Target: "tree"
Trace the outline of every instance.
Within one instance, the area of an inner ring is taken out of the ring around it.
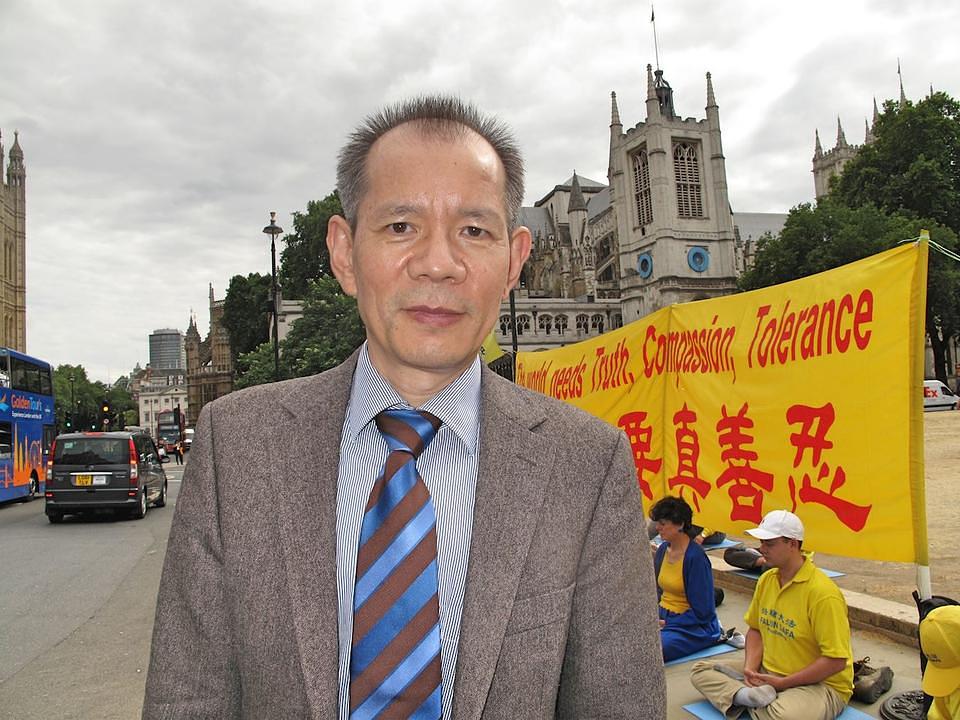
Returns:
[[[293,213],[293,222],[294,232],[283,237],[283,241],[286,247],[282,250],[280,258],[281,265],[278,275],[281,284],[283,296],[289,299],[301,299],[307,296],[309,282],[331,274],[328,251],[326,245],[327,224],[330,216],[343,213],[338,193],[334,191],[321,200],[308,202],[306,213],[297,212]]]
[[[297,377],[311,375],[333,367],[344,361],[364,341],[365,333],[354,299],[344,294],[335,278],[325,276],[309,283],[303,307],[303,316],[295,321],[288,335],[280,344],[280,377]],[[266,342],[253,351],[238,357],[236,388],[240,388],[275,381],[275,375],[272,343]]]
[[[254,350],[270,338],[269,312],[270,308],[271,279],[269,275],[251,273],[246,276],[236,275],[231,278],[224,303],[224,310],[221,322],[228,332],[234,358]]]
[[[908,211],[917,216],[931,218],[960,234],[960,103],[940,91],[915,104],[907,102],[903,107],[888,100],[874,130],[875,141],[864,146],[852,160],[845,165],[843,172],[832,186],[832,193],[839,201],[852,207],[873,203],[887,212]]]
[[[900,213],[913,218],[928,218],[953,231],[953,242],[947,242],[932,235],[932,239],[954,250],[956,235],[960,234],[960,103],[944,93],[935,93],[915,104],[887,102],[874,130],[875,140],[861,149],[831,186],[831,197],[852,208],[872,203],[888,213]],[[926,315],[926,328],[933,352],[936,377],[945,383],[947,377],[949,340],[960,330],[957,319],[960,314],[960,279],[954,269],[943,266],[944,258],[931,252]]]
[[[107,401],[111,409],[111,414],[135,410],[136,406],[127,390],[121,386],[108,386],[101,382],[91,382],[83,366],[62,364],[56,367],[53,372],[53,385],[56,402],[55,414],[58,427],[66,429],[68,416],[71,421],[71,430],[80,430],[101,429],[100,418],[103,401]]]
[[[303,309],[303,316],[295,321],[283,344],[282,353],[294,376],[305,376],[332,368],[344,361],[365,340],[365,330],[359,315],[356,302],[353,298],[344,294],[337,280],[330,276],[325,276],[309,283]]]

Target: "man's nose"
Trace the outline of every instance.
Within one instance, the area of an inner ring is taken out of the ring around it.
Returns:
[[[463,250],[454,229],[441,228],[430,228],[421,234],[416,243],[407,269],[414,278],[425,278],[436,281],[452,280],[459,281],[464,279],[466,272]]]

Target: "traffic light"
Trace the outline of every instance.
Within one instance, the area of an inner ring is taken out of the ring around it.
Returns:
[[[65,418],[65,426],[67,430],[73,429],[72,428],[72,414],[68,413]]]
[[[110,424],[110,416],[111,408],[109,403],[106,399],[101,404],[101,419],[104,431],[108,429]]]

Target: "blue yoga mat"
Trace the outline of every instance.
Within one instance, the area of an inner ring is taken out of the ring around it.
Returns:
[[[701,720],[725,720],[724,715],[713,707],[708,701],[704,700],[699,702],[682,706],[684,710]],[[864,713],[848,705],[838,717],[838,720],[874,720],[871,716]],[[745,714],[740,717],[748,717]]]
[[[705,658],[734,651],[738,649],[726,643],[721,643],[673,660],[665,663],[665,667],[688,662],[693,660]]]
[[[756,570],[736,569],[731,571],[735,574],[748,578],[756,580],[760,577],[760,571]],[[822,568],[818,568],[829,578],[845,577],[845,573]]]
[[[704,551],[708,551],[724,549],[740,545],[741,543],[728,539],[725,539],[719,543],[709,544],[704,543],[701,546]],[[654,547],[659,547],[663,541],[659,535],[655,535],[650,541]]]

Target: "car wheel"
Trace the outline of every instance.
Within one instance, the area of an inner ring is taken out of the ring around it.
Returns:
[[[160,494],[158,498],[154,503],[154,507],[161,508],[165,506],[166,502],[167,482],[168,481],[164,480],[161,489]]]
[[[135,519],[142,519],[146,516],[148,505],[146,492],[146,488],[144,486],[138,497],[138,506],[132,511],[131,516]]]
[[[57,524],[63,521],[63,514],[59,512],[48,512],[47,515],[48,521],[52,524]]]

